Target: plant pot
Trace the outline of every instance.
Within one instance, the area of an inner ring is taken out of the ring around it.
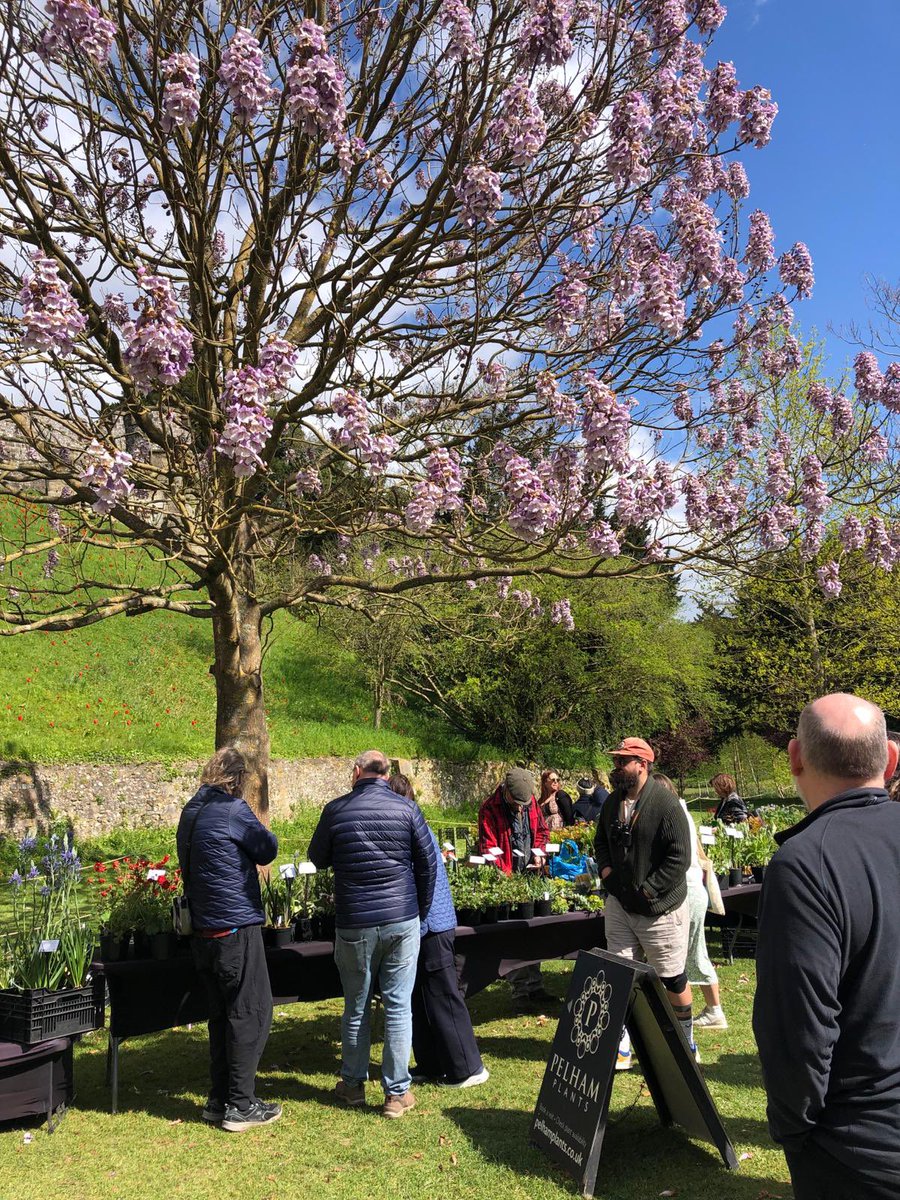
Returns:
[[[535,906],[533,901],[519,902],[515,908],[515,916],[519,919],[530,919],[534,917],[535,913]]]
[[[291,943],[293,931],[290,926],[281,926],[275,927],[267,926],[263,928],[263,938],[264,944],[270,947],[283,948]]]
[[[143,930],[134,930],[133,935],[134,958],[139,959],[146,959],[151,957],[150,942],[150,936]]]
[[[763,881],[766,868],[765,865],[760,865],[751,867],[754,883],[761,884]]]
[[[498,920],[497,905],[486,907],[482,912],[482,923],[489,924],[497,923]]]
[[[534,909],[534,915],[538,917],[544,917],[552,915],[552,899],[540,899],[535,902]]]
[[[103,933],[100,937],[100,957],[102,961],[110,963],[120,961],[126,958],[131,938],[130,931],[124,934]]]
[[[716,878],[720,888],[726,888],[728,885],[728,872],[716,872]]]
[[[471,908],[461,908],[458,913],[458,921],[461,926],[474,926],[480,923],[480,914]]]
[[[336,934],[336,918],[334,914],[324,914],[319,917],[319,931],[321,939],[325,941],[334,941]]]
[[[728,874],[728,888],[735,888],[742,885],[743,877],[743,872],[741,868],[730,868]]]
[[[301,917],[296,920],[294,926],[294,940],[298,942],[310,942],[316,940],[316,924],[313,918],[309,918]]]
[[[176,945],[176,937],[174,932],[161,932],[150,935],[150,957],[157,960],[164,960],[174,956]]]
[[[508,920],[510,916],[511,907],[509,903],[502,903],[497,905],[497,921],[503,921]]]

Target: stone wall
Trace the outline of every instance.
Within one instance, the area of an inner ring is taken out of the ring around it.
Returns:
[[[122,765],[106,764],[48,765],[12,761],[0,763],[0,833],[21,837],[27,831],[45,827],[53,818],[68,817],[79,836],[95,835],[120,826],[166,827],[175,824],[183,804],[196,788],[202,764],[194,762],[168,767],[157,764]],[[318,805],[350,788],[350,760],[343,758],[324,757],[300,760],[275,760],[270,767],[270,810],[273,818],[288,818],[296,808]],[[423,759],[397,761],[397,769],[412,777],[420,802],[449,808],[481,800],[492,790],[505,766],[496,762],[463,764]]]

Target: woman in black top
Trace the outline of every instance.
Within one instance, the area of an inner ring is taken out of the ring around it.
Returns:
[[[549,830],[558,830],[575,824],[572,798],[561,787],[559,772],[546,768],[541,775],[541,785],[540,808]]]

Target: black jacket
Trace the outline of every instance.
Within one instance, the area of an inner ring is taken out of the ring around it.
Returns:
[[[309,857],[319,868],[334,867],[335,876],[336,923],[339,928],[361,928],[425,918],[431,906],[438,866],[434,840],[416,803],[394,792],[383,778],[361,778],[353,791],[326,804],[309,847]]]
[[[177,850],[194,928],[216,930],[265,923],[257,867],[272,862],[277,854],[277,837],[261,824],[244,800],[235,798],[220,788],[203,785],[182,811],[176,836]]]
[[[612,828],[619,820],[623,793],[617,789],[610,794],[604,803],[598,820],[594,845],[597,867],[602,872],[607,865],[612,871],[603,882],[607,891],[617,899],[627,911],[638,915],[659,916],[677,909],[687,897],[686,873],[691,857],[690,835],[678,797],[650,776],[643,788],[631,817],[631,844],[627,848]]]
[[[856,789],[836,796],[776,838],[782,845],[767,868],[761,899],[753,1023],[767,1091],[769,1124],[773,1138],[789,1149],[800,1149],[808,1139],[856,1171],[896,1178],[900,1195],[900,840],[900,807],[880,789]]]

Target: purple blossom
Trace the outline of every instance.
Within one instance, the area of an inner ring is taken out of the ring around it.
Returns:
[[[496,212],[502,207],[503,199],[499,177],[496,173],[484,164],[476,163],[465,168],[461,180],[455,186],[454,190],[461,207],[461,217],[464,223],[471,228],[479,222],[489,225],[496,224]]]
[[[889,411],[900,414],[900,362],[893,362],[888,365],[884,378],[884,385],[881,397],[882,402]]]
[[[738,201],[748,198],[750,193],[750,185],[746,170],[741,162],[731,162],[728,167],[726,175],[725,191],[731,199]]]
[[[57,567],[59,565],[60,557],[57,549],[54,547],[49,550],[43,568],[43,576],[46,580],[52,578]]]
[[[620,555],[621,548],[617,534],[606,521],[601,520],[587,533],[587,543],[591,551],[601,557],[616,557]]]
[[[638,186],[648,182],[651,174],[648,162],[649,156],[645,140],[652,129],[652,117],[645,97],[640,91],[632,91],[614,104],[609,127],[610,144],[606,156],[606,163],[616,185],[620,187]]]
[[[506,392],[508,380],[508,371],[504,364],[498,361],[487,362],[479,358],[477,365],[480,378],[484,386],[485,395],[496,397],[503,397]]]
[[[832,428],[834,436],[838,438],[846,435],[852,430],[854,423],[853,407],[848,397],[842,394],[835,394],[832,398],[832,407],[831,411],[832,421]]]
[[[300,356],[300,350],[287,340],[280,338],[273,338],[262,347],[259,354],[259,368],[270,380],[273,391],[281,393],[287,390],[295,372]]]
[[[741,95],[738,85],[734,63],[720,61],[711,73],[705,109],[705,117],[713,135],[719,135],[733,122],[739,119],[741,106]]]
[[[585,442],[585,453],[588,469],[597,474],[602,474],[608,465],[621,465],[627,458],[631,421],[630,406],[619,401],[611,389],[591,373],[584,378],[584,389],[582,431]]]
[[[896,556],[896,550],[889,536],[883,519],[877,516],[871,516],[866,525],[866,536],[865,555],[868,561],[882,570],[890,571],[894,564]]]
[[[658,49],[676,41],[681,38],[688,24],[685,8],[685,0],[654,0],[648,7],[648,16],[654,36],[653,47]]]
[[[732,306],[739,305],[743,299],[746,279],[735,259],[731,257],[724,256],[721,263],[721,272],[719,280],[722,301],[726,304]]]
[[[779,261],[779,272],[782,283],[787,287],[794,287],[801,299],[811,295],[814,283],[813,264],[809,250],[804,243],[798,242],[788,251],[784,253]]]
[[[667,190],[666,205],[673,214],[675,229],[680,243],[685,274],[696,276],[700,287],[704,287],[717,281],[722,274],[722,239],[715,215],[706,203],[683,187],[676,185]]]
[[[543,114],[524,76],[518,76],[513,83],[503,94],[500,101],[500,114],[490,126],[489,138],[511,156],[512,166],[529,166],[546,141],[547,129]]]
[[[243,123],[251,122],[277,94],[266,73],[265,61],[261,45],[250,30],[244,27],[238,27],[222,54],[218,75],[221,82],[226,86],[236,120]]]
[[[310,134],[320,133],[337,150],[343,171],[349,170],[352,155],[346,128],[347,118],[344,94],[346,81],[344,73],[328,50],[325,30],[310,18],[303,18],[295,31],[295,43],[289,57],[286,77],[285,104],[289,115],[298,122],[303,131]]]
[[[834,401],[831,391],[825,383],[818,381],[813,381],[807,391],[807,401],[814,410],[824,415],[831,413]]]
[[[797,526],[798,520],[795,510],[782,503],[777,503],[761,514],[758,523],[758,528],[760,545],[764,550],[773,551],[784,549],[789,543],[789,530]]]
[[[673,402],[673,413],[677,420],[686,423],[690,422],[693,418],[693,407],[691,397],[687,389],[682,388],[677,392]]]
[[[158,387],[172,386],[182,379],[193,360],[193,341],[190,333],[180,321],[170,282],[166,279],[152,275],[143,267],[138,267],[138,286],[148,297],[136,303],[141,312],[136,322],[127,324],[123,329],[127,345],[124,358],[139,391],[148,392]]]
[[[61,49],[67,49],[76,53],[82,53],[98,68],[105,67],[109,59],[117,30],[114,24],[101,16],[98,8],[86,0],[46,0],[45,10],[51,18],[51,25],[42,35],[39,47],[41,53],[46,56],[54,55]]]
[[[870,352],[861,352],[856,357],[854,361],[856,391],[860,399],[865,403],[874,403],[880,401],[884,387],[884,377],[879,368],[877,360],[874,354]]]
[[[862,550],[866,543],[866,531],[861,521],[856,516],[851,514],[846,517],[840,526],[839,535],[842,545],[849,552]]]
[[[498,599],[502,601],[507,598],[512,582],[512,576],[501,576],[497,578],[497,593]]]
[[[449,60],[458,62],[479,58],[479,50],[471,11],[463,0],[443,0],[438,18],[440,25],[449,31],[449,36],[446,53]]]
[[[576,418],[578,409],[575,397],[561,391],[555,378],[548,369],[539,373],[535,385],[537,398],[549,411],[554,418],[566,424],[571,424]]]
[[[571,0],[531,0],[530,14],[520,33],[518,56],[522,65],[529,69],[541,66],[563,66],[573,53],[573,43],[569,32],[572,19]]]
[[[552,291],[554,309],[547,322],[547,330],[559,339],[568,336],[571,325],[582,320],[586,312],[588,291],[587,284],[587,273],[583,267],[564,258],[560,258],[560,267],[563,279]]]
[[[561,509],[558,498],[547,489],[544,476],[550,474],[545,463],[540,464],[542,470],[535,469],[527,459],[515,453],[505,443],[499,443],[495,449],[492,457],[495,465],[503,470],[502,488],[511,506],[507,520],[511,529],[527,541],[537,541],[560,519]]]
[[[426,461],[426,478],[415,485],[412,498],[405,512],[407,526],[415,532],[424,533],[431,527],[437,514],[457,511],[462,508],[461,492],[464,480],[458,452],[439,447],[431,451]]]
[[[86,319],[68,288],[60,278],[56,261],[36,253],[32,260],[34,274],[26,277],[18,298],[23,308],[21,318],[23,347],[39,350],[54,350],[64,354],[70,352],[75,341],[86,325]]]
[[[711,481],[707,489],[708,518],[711,526],[721,533],[732,533],[738,528],[745,511],[747,498],[745,489],[723,475]]]
[[[673,67],[668,65],[658,68],[650,98],[653,115],[653,130],[660,143],[675,153],[681,153],[691,145],[698,108],[696,90],[691,89],[689,79],[677,75]]]
[[[776,261],[774,250],[774,235],[769,218],[762,210],[756,210],[749,217],[750,228],[744,260],[748,265],[752,274],[763,274],[770,270]]]
[[[816,577],[820,588],[824,596],[828,599],[836,599],[842,591],[842,583],[839,576],[839,565],[836,561],[831,560],[816,570]]]
[[[867,462],[876,465],[886,461],[889,457],[890,445],[887,439],[879,431],[873,431],[862,445],[861,450],[863,459]]]
[[[561,625],[566,631],[571,632],[575,630],[575,624],[571,609],[570,599],[564,598],[552,604],[550,612],[550,620],[553,625]]]
[[[801,502],[806,509],[811,519],[817,519],[828,509],[829,497],[824,483],[821,464],[817,456],[810,453],[801,460]]]
[[[640,276],[642,291],[638,304],[640,318],[652,324],[671,337],[678,338],[682,335],[685,318],[685,306],[680,294],[680,280],[677,265],[669,255],[660,252],[647,260],[641,267]]]
[[[700,532],[706,525],[709,513],[707,492],[702,482],[697,476],[688,473],[682,476],[680,483],[681,492],[685,500],[685,518],[688,528],[693,532]]]
[[[104,299],[102,307],[106,317],[115,324],[122,326],[129,321],[129,310],[123,294],[108,294]]]
[[[295,487],[298,493],[316,497],[322,494],[323,486],[319,472],[316,468],[305,468],[298,471],[295,478]]]
[[[226,421],[217,444],[218,453],[232,460],[235,477],[250,477],[259,469],[266,469],[261,455],[274,425],[268,414],[268,407],[272,397],[271,378],[258,367],[246,365],[226,373],[222,398]]]
[[[318,555],[314,553],[308,556],[307,563],[308,568],[317,575],[322,576],[331,576],[333,567]]]
[[[698,30],[701,34],[706,35],[713,33],[720,27],[727,14],[727,9],[717,0],[688,0],[687,8],[694,18]]]
[[[741,120],[739,134],[742,140],[751,142],[758,148],[764,147],[770,139],[772,124],[778,112],[778,105],[772,101],[770,91],[758,85],[743,94],[741,101]]]
[[[123,451],[110,452],[96,440],[92,440],[84,455],[84,464],[80,479],[82,485],[89,488],[95,493],[96,497],[92,507],[98,513],[109,514],[116,505],[124,502],[132,492],[133,484],[126,478],[126,473],[133,461],[131,455]]]
[[[175,53],[162,60],[159,65],[162,74],[166,81],[162,98],[162,117],[161,124],[164,130],[169,131],[174,127],[189,127],[198,119],[200,102],[199,91],[200,63],[192,53]]]
[[[766,470],[767,476],[765,486],[766,494],[777,501],[789,496],[793,482],[787,468],[786,457],[782,449],[773,447],[768,452],[766,458]]]

